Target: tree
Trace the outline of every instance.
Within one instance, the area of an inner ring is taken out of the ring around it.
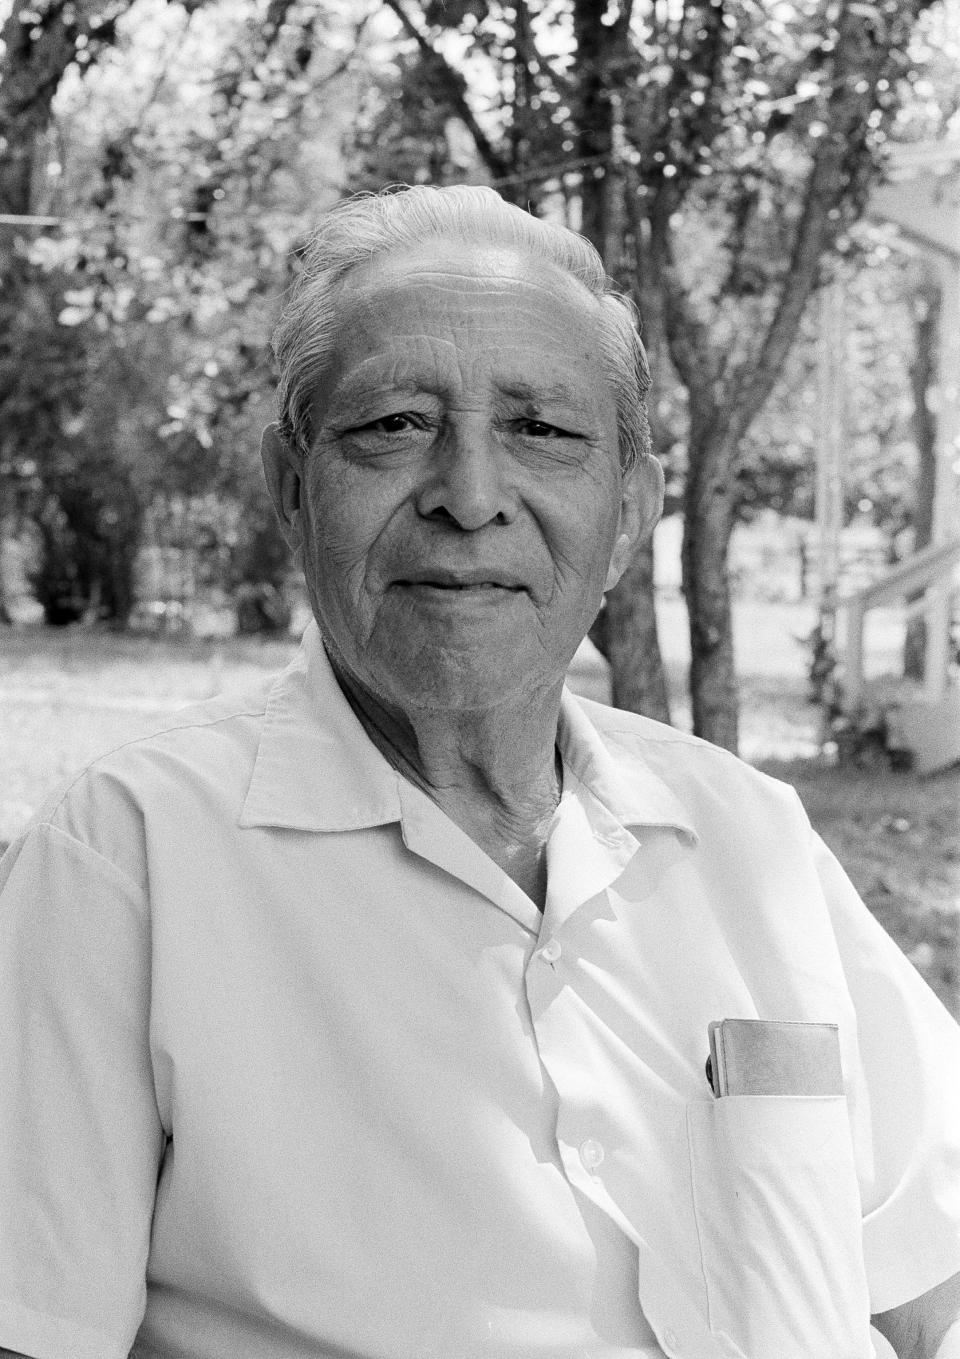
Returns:
[[[914,353],[909,372],[912,390],[914,435],[918,456],[918,470],[913,516],[914,550],[921,550],[932,542],[936,476],[936,418],[930,406],[930,390],[936,382],[939,328],[941,309],[941,285],[933,267],[921,265],[912,298]]]
[[[930,405],[930,393],[937,376],[941,306],[941,283],[934,268],[927,262],[919,267],[919,277],[913,297],[912,317],[915,348],[910,377],[913,399],[913,424],[919,463],[913,516],[914,550],[918,551],[932,543],[937,471],[936,440],[936,417]],[[925,616],[917,615],[909,620],[904,647],[904,674],[917,680],[924,678],[927,634]]]
[[[612,11],[606,0],[574,0],[562,9],[548,0],[422,5],[416,12],[412,0],[386,0],[434,71],[448,70],[449,110],[460,117],[466,101],[475,123],[485,102],[489,107],[477,150],[489,177],[527,186],[539,203],[564,180],[555,163],[541,171],[536,129],[542,124],[552,146],[557,138],[576,182],[583,230],[603,252],[609,270],[639,301],[651,351],[668,357],[685,393],[687,434],[683,579],[691,627],[691,691],[695,732],[732,748],[737,744],[737,707],[726,558],[738,502],[738,478],[746,436],[776,383],[808,302],[881,171],[883,146],[896,114],[901,87],[913,70],[907,42],[929,0],[864,4],[841,0],[796,0],[768,6],[749,0],[688,0],[684,3],[622,3]],[[469,88],[456,68],[455,39],[488,58],[488,77]],[[635,581],[624,580],[621,600],[611,599],[620,626],[635,627]],[[526,147],[526,161],[518,167],[516,144]]]
[[[914,326],[920,299],[916,261],[898,251],[890,229],[864,224],[851,233],[851,250],[833,264],[833,273],[842,301],[837,340],[842,413],[839,433],[845,518],[865,515],[886,534],[892,556],[902,550],[904,529],[920,527],[916,491],[922,483],[922,461],[917,444],[911,373],[917,362]],[[823,392],[821,373],[822,318],[818,307],[808,310],[771,398],[750,429],[741,451],[738,496],[740,517],[745,518],[766,507],[808,519],[814,518],[815,468]]]
[[[156,394],[149,374],[127,351],[103,344],[103,336],[94,325],[62,325],[63,287],[77,281],[75,270],[37,270],[33,278],[25,275],[0,360],[0,389],[3,393],[4,484],[16,487],[20,510],[34,525],[39,548],[32,575],[36,592],[49,622],[66,623],[92,612],[122,623],[132,603],[133,568],[143,508],[132,451],[149,441],[149,421],[143,419],[139,403]]]
[[[331,97],[352,59],[363,23],[331,33],[324,8],[297,0],[194,0],[159,11],[123,0],[62,6],[55,0],[40,10],[21,8],[8,20],[0,70],[0,184],[9,186],[0,211],[41,221],[0,228],[3,283],[0,323],[0,491],[32,521],[39,546],[36,581],[50,619],[95,614],[122,623],[132,597],[134,560],[146,512],[156,499],[213,495],[224,511],[211,523],[226,585],[279,570],[257,459],[258,436],[272,384],[268,336],[296,244],[319,203],[334,196],[337,121],[350,118],[350,98],[334,113]],[[238,542],[232,509],[245,504],[257,543]]]
[[[0,216],[23,216],[32,212],[36,146],[49,124],[53,99],[64,73],[81,52],[84,60],[114,39],[116,18],[125,0],[103,7],[54,1],[39,8],[11,6],[0,36]],[[9,370],[19,359],[9,340],[29,268],[13,248],[15,237],[12,223],[0,223],[0,337],[0,367]],[[13,439],[9,429],[0,432],[0,531],[4,527],[12,501],[9,477]],[[0,624],[9,622],[4,583],[0,578]],[[0,407],[5,394],[0,388]]]
[[[87,66],[116,40],[117,22],[132,0],[42,0],[38,5],[12,6],[0,34],[2,61],[0,68],[0,214],[29,214],[32,208],[37,144],[50,122],[53,101],[66,71],[76,65]]]
[[[16,220],[36,212],[37,156],[52,119],[55,96],[68,70],[86,68],[117,40],[117,24],[131,0],[47,0],[37,6],[13,6],[3,26],[0,65],[0,213],[15,220],[0,224],[0,527],[4,527],[12,486],[31,481],[34,516],[42,540],[39,582],[48,618],[64,621],[93,594],[99,595],[107,612],[126,614],[132,558],[125,529],[130,517],[107,504],[119,481],[112,466],[98,492],[96,479],[77,475],[78,461],[69,457],[71,436],[67,430],[84,404],[82,386],[89,359],[80,333],[62,334],[55,318],[62,305],[62,290],[88,281],[77,278],[83,267],[44,269],[18,232]],[[0,581],[0,622],[10,621]],[[41,466],[51,474],[45,481],[40,476]]]

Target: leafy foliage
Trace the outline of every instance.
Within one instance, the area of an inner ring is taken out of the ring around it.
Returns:
[[[96,615],[122,622],[129,611],[138,542],[173,522],[162,504],[185,498],[217,507],[207,515],[202,555],[217,564],[223,588],[248,580],[276,586],[287,572],[286,553],[273,523],[256,456],[260,430],[269,414],[272,377],[268,338],[296,243],[319,205],[332,196],[337,142],[325,136],[349,115],[355,33],[347,26],[330,39],[325,8],[292,0],[234,0],[166,7],[150,0],[122,7],[117,0],[107,37],[97,28],[96,63],[86,60],[96,24],[84,10],[75,25],[59,14],[66,36],[31,97],[29,201],[0,198],[0,208],[63,216],[62,224],[18,234],[0,227],[0,267],[4,275],[0,343],[0,522],[14,510],[34,526],[36,588],[51,620]],[[29,87],[39,38],[30,50],[9,46],[0,63],[0,115],[16,116],[10,91]],[[236,507],[244,506],[252,529],[241,543],[236,530]],[[12,159],[0,146],[0,192]],[[347,93],[343,109],[331,114],[331,98]]]

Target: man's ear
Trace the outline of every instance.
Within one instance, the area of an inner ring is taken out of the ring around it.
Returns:
[[[605,592],[611,590],[621,578],[636,547],[651,535],[662,513],[664,493],[664,478],[662,466],[654,456],[648,454],[639,464],[624,475],[622,489],[619,527],[604,588]]]
[[[299,455],[283,437],[278,424],[274,423],[264,429],[261,445],[261,455],[267,486],[285,539],[295,556],[299,557],[303,542],[301,497],[302,485]]]

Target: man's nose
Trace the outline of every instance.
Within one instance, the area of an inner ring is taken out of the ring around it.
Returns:
[[[417,507],[421,515],[429,518],[452,519],[461,528],[468,531],[477,530],[492,522],[507,524],[515,518],[517,507],[515,491],[510,484],[508,458],[487,418],[477,412],[463,413],[451,420],[433,449],[429,468],[417,497]]]

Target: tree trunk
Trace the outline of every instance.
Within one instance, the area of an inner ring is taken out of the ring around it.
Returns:
[[[612,674],[612,702],[615,707],[642,714],[665,723],[670,723],[669,699],[658,638],[655,609],[653,539],[639,547],[617,586],[608,594],[597,644],[609,662]]]
[[[737,753],[738,745],[738,698],[733,649],[732,616],[727,554],[733,523],[731,455],[708,431],[699,433],[700,447],[695,449],[692,435],[685,499],[684,530],[682,554],[682,581],[689,617],[691,648],[690,685],[694,734]]]
[[[655,602],[653,539],[651,535],[648,541],[638,546],[629,565],[615,588],[608,593],[604,628],[605,654],[611,667],[614,706],[645,715],[666,723],[671,721],[667,683],[659,641]]]
[[[13,621],[9,608],[9,591],[6,576],[7,557],[4,548],[5,535],[10,527],[10,499],[5,466],[5,449],[2,441],[0,441],[0,626],[10,625]]]
[[[612,112],[605,77],[613,43],[618,37],[613,26],[607,26],[602,21],[607,10],[607,0],[575,0],[572,15],[577,55],[576,67],[577,89],[577,155],[592,163],[584,167],[582,189],[582,231],[603,255],[607,241],[607,200],[603,182],[610,155],[612,135]]]
[[[10,626],[13,621],[8,602],[8,591],[6,583],[3,556],[3,544],[0,540],[0,626]]]
[[[932,539],[937,466],[936,449],[936,418],[929,405],[928,397],[931,386],[936,381],[941,290],[935,271],[928,265],[918,286],[914,303],[914,356],[910,371],[913,406],[912,423],[918,458],[913,510],[914,551],[927,547]],[[909,619],[904,645],[903,673],[906,677],[922,681],[924,676],[926,648],[926,618],[918,616]]]
[[[48,125],[53,99],[65,70],[75,56],[77,33],[88,28],[84,15],[77,16],[74,7],[58,2],[45,5],[42,16],[18,4],[12,7],[0,33],[0,50],[3,54],[0,70],[0,213],[28,214],[31,207],[35,141]]]
[[[587,159],[600,158],[606,163],[584,168],[581,186],[582,232],[600,253],[609,274],[627,293],[636,293],[636,267],[626,248],[630,219],[625,196],[636,187],[629,185],[624,166],[618,163],[621,113],[610,72],[614,70],[627,42],[628,6],[611,26],[603,22],[608,0],[576,0],[572,12],[577,49],[579,154]],[[595,632],[591,634],[611,666],[613,705],[669,723],[670,715],[667,684],[659,645],[655,605],[652,539],[637,548],[634,557],[617,586],[607,596],[606,607]]]
[[[914,312],[914,359],[910,369],[911,386],[914,405],[912,421],[918,456],[918,469],[913,510],[914,550],[918,551],[931,543],[932,537],[937,468],[936,447],[937,422],[928,402],[930,388],[936,380],[941,304],[941,288],[934,270],[928,268],[918,289]]]

